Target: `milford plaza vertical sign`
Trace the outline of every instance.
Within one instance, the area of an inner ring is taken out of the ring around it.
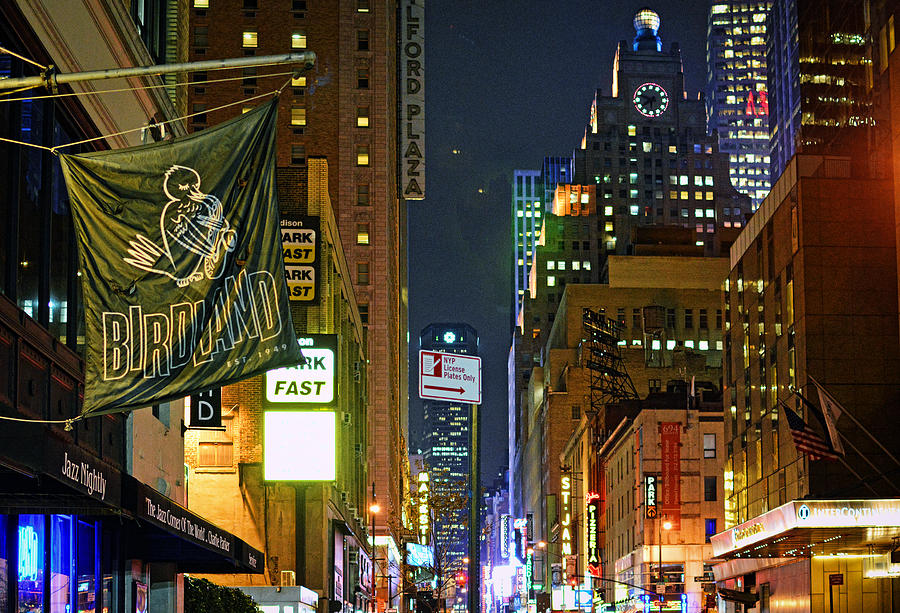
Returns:
[[[401,87],[400,113],[401,117],[401,179],[400,184],[402,197],[409,200],[420,200],[425,198],[425,115],[424,28],[425,24],[424,11],[424,0],[407,0],[402,4],[401,45],[400,53]]]

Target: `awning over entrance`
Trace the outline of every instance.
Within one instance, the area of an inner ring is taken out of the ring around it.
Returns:
[[[711,542],[715,557],[724,559],[745,558],[783,558],[862,553],[885,553],[890,551],[892,539],[900,536],[900,499],[851,500],[798,500],[790,502],[712,537]]]

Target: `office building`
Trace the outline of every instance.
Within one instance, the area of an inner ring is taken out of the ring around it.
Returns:
[[[769,190],[769,102],[767,88],[766,57],[766,21],[771,2],[767,0],[747,3],[733,0],[712,3],[709,13],[707,36],[707,74],[706,105],[708,130],[718,136],[719,151],[728,155],[730,176],[733,187],[751,198],[752,210],[756,209]]]
[[[872,86],[874,68],[871,59],[871,46],[867,37],[868,21],[866,3],[843,2],[839,0],[773,0],[766,25],[767,47],[766,58],[769,101],[770,175],[773,181],[780,177],[792,157],[797,153],[846,155],[850,151],[858,152],[857,163],[864,163],[869,130],[873,127],[872,109],[868,91]]]
[[[461,494],[467,498],[467,491],[470,474],[470,404],[427,399],[422,401],[424,406],[423,438],[423,457],[425,465],[430,472],[432,491],[437,494]],[[420,334],[419,345],[421,350],[478,356],[478,338],[476,330],[465,323],[435,323],[425,327]],[[435,546],[450,566],[460,563],[468,554],[468,504],[452,510],[444,517],[436,517],[434,523],[434,536]]]
[[[300,75],[265,76],[285,70],[263,68],[238,71],[194,73],[188,91],[192,130],[202,129],[239,114],[244,106],[258,103],[247,99],[281,88],[277,140],[277,172],[288,189],[302,191],[309,158],[322,155],[328,162],[327,188],[348,267],[347,278],[351,284],[365,330],[368,366],[369,437],[364,457],[376,486],[376,498],[386,511],[375,518],[377,536],[389,535],[389,513],[400,513],[403,494],[397,477],[407,452],[401,448],[401,433],[407,429],[407,395],[405,391],[406,322],[405,287],[405,196],[418,197],[400,188],[398,151],[401,139],[397,111],[402,104],[396,85],[405,63],[398,60],[398,38],[414,32],[421,50],[424,17],[421,3],[404,2],[402,12],[395,0],[343,0],[326,4],[302,0],[192,0],[186,13],[189,60],[195,60],[314,51],[319,59],[312,70]],[[419,27],[401,27],[399,20],[411,17]],[[327,327],[337,324],[327,319],[319,325]],[[418,130],[405,125],[403,135]],[[214,82],[223,77],[237,80]],[[424,174],[424,164],[416,171]]]
[[[590,118],[580,145],[574,150],[574,185],[596,185],[598,214],[603,225],[602,254],[631,254],[631,229],[642,226],[679,226],[696,230],[696,244],[704,247],[704,255],[711,256],[717,252],[717,237],[722,229],[740,226],[750,209],[749,198],[737,192],[731,185],[727,155],[718,151],[716,139],[707,135],[704,104],[699,95],[690,96],[685,92],[681,53],[676,42],[666,51],[662,51],[662,42],[657,33],[660,26],[660,17],[650,9],[643,9],[633,18],[636,35],[632,44],[621,40],[615,54],[611,96],[598,89],[590,108]]]
[[[543,211],[540,178],[540,172],[527,170],[515,170],[513,174],[512,197],[513,241],[515,246],[514,261],[514,316],[517,316],[525,293],[528,287],[528,277],[539,237]]]
[[[541,168],[540,179],[543,189],[542,203],[545,211],[549,211],[557,185],[562,184],[567,184],[573,182],[573,158],[570,156],[566,157],[558,156],[545,156]]]
[[[785,597],[814,612],[827,611],[831,597],[847,610],[890,611],[897,609],[895,578],[900,572],[891,555],[898,537],[895,478],[900,472],[898,439],[893,421],[885,418],[885,407],[895,407],[900,397],[898,370],[897,263],[892,182],[859,173],[852,158],[796,154],[731,250],[731,270],[725,286],[725,352],[724,356],[725,450],[724,485],[726,530],[712,538],[714,553],[725,562],[714,568],[720,590],[733,602],[756,603],[763,610]],[[828,394],[843,408],[830,412],[831,427],[822,411]]]
[[[53,97],[43,87],[24,90],[0,105],[0,217],[4,228],[0,246],[0,361],[4,374],[0,385],[0,481],[0,611],[103,611],[118,613],[139,610],[179,613],[184,603],[183,572],[240,572],[258,578],[263,571],[264,554],[230,531],[186,508],[188,486],[184,477],[183,402],[179,400],[130,411],[77,419],[83,409],[86,364],[84,360],[84,306],[73,222],[58,159],[49,148],[85,140],[61,152],[88,152],[140,145],[142,128],[153,115],[162,121],[178,118],[178,98],[167,96],[163,80],[154,76],[60,86],[61,94],[95,94]],[[149,65],[179,58],[177,50],[167,43],[165,24],[176,16],[162,8],[142,13],[122,2],[52,3],[17,1],[0,4],[0,78],[35,77],[52,65],[60,73]],[[186,134],[182,124],[174,122],[168,132],[177,136]]]

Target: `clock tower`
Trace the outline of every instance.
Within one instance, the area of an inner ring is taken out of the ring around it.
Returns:
[[[743,224],[745,215],[750,212],[750,202],[730,185],[727,155],[719,153],[715,135],[707,135],[704,102],[701,94],[689,95],[685,90],[681,51],[675,42],[665,52],[659,34],[661,22],[659,15],[648,7],[638,11],[633,20],[635,35],[632,41],[621,40],[615,54],[611,95],[596,91],[581,146],[574,152],[574,183],[596,186],[598,215],[603,215],[603,253],[624,255],[636,253],[634,227],[653,226],[668,228],[665,241],[681,243],[685,254],[715,256],[723,254]]]

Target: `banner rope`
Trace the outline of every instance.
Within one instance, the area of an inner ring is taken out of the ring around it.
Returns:
[[[64,431],[72,431],[74,423],[85,418],[82,414],[73,418],[61,420],[42,420],[36,419],[18,418],[6,416],[0,416],[0,420],[32,423],[41,424],[57,424],[61,423],[65,424]]]
[[[44,70],[47,70],[47,66],[45,66],[35,61],[23,56],[3,47],[0,47],[0,53],[4,53],[10,55]]]
[[[249,77],[239,76],[195,82],[190,81],[166,84],[157,84],[124,88],[96,90],[80,92],[62,93],[14,98],[6,98],[0,99],[0,103],[33,100],[51,99],[69,97],[87,96],[111,93],[116,93],[173,87],[179,87],[196,86],[201,87],[206,84],[230,82],[250,78],[260,79],[277,76],[292,75],[294,72],[280,72],[278,73],[271,73]],[[27,89],[34,89],[30,86],[16,90],[8,93],[13,93]]]

